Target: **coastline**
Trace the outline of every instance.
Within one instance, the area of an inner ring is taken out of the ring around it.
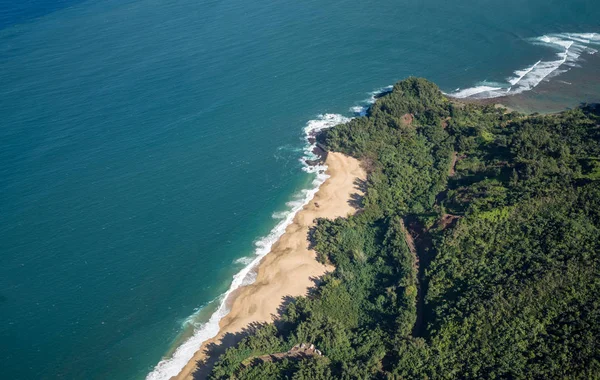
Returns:
[[[306,143],[302,159],[303,171],[317,175],[311,188],[302,190],[298,195],[303,195],[300,199],[288,202],[291,209],[277,214],[274,218],[283,220],[266,236],[257,241],[256,246],[255,257],[243,262],[249,264],[236,275],[229,290],[219,298],[220,305],[207,322],[195,331],[194,335],[178,347],[170,357],[162,360],[146,378],[148,380],[160,380],[190,378],[196,367],[196,362],[200,359],[205,360],[207,355],[200,353],[207,346],[223,348],[222,340],[223,324],[229,324],[227,316],[241,293],[245,293],[252,282],[257,280],[257,272],[267,259],[275,245],[288,234],[289,228],[296,223],[297,215],[315,202],[314,196],[329,176],[325,172],[327,165],[323,162],[327,154],[316,142],[317,135],[323,130],[348,121],[352,118],[337,114],[323,114],[309,121],[304,129]],[[465,104],[489,105],[504,108],[509,112],[516,111],[526,113],[540,112],[537,106],[525,110],[514,106],[527,96],[534,96],[551,82],[547,79],[541,81],[526,92],[485,98],[473,97],[454,97],[452,93],[444,94],[450,99]],[[393,86],[390,85],[371,92],[369,98],[350,108],[355,117],[367,116],[369,107],[380,97],[391,91]],[[543,113],[556,112],[565,107],[552,111],[542,110]],[[563,75],[568,75],[577,70],[568,70]],[[312,275],[313,279],[319,277],[324,271],[317,275]],[[214,351],[210,358],[220,355]],[[527,75],[519,74],[520,81]],[[274,315],[269,315],[268,321],[272,321]],[[228,341],[227,345],[233,345],[234,341]],[[589,57],[597,58],[593,54]],[[312,277],[308,274],[305,278]]]
[[[310,288],[314,285],[314,280],[333,268],[316,262],[316,253],[309,249],[308,232],[315,219],[344,217],[356,211],[351,201],[353,197],[362,195],[358,182],[366,179],[366,174],[359,161],[339,153],[328,153],[326,160],[328,178],[321,186],[313,199],[296,214],[292,223],[286,228],[285,232],[273,246],[270,252],[262,258],[256,270],[256,279],[252,284],[241,287],[234,292],[228,301],[229,313],[220,320],[218,335],[202,344],[180,373],[171,379],[192,379],[197,369],[197,361],[208,359],[207,348],[216,345],[223,349],[234,343],[224,338],[242,333],[245,328],[255,323],[272,322],[277,314],[280,307],[287,297],[305,296]]]

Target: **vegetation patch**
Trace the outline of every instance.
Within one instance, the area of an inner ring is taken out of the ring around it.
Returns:
[[[287,306],[277,325],[266,325],[224,354],[213,369],[212,378],[339,379],[396,378],[596,378],[600,375],[600,208],[600,115],[592,108],[584,107],[555,115],[527,116],[491,106],[458,103],[445,97],[435,85],[423,79],[411,78],[396,84],[391,92],[379,98],[366,115],[332,128],[319,137],[321,146],[365,160],[369,169],[363,211],[351,217],[319,221],[311,236],[320,261],[335,264],[335,272],[326,275],[311,297],[299,298]],[[324,355],[255,362],[247,359],[286,351],[303,342],[312,342]]]

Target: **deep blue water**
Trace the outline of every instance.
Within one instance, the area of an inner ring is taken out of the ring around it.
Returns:
[[[596,0],[420,1],[320,1],[164,0],[0,1],[0,361],[0,378],[143,379],[189,330],[184,323],[199,307],[210,304],[195,321],[200,322],[216,305],[209,303],[228,289],[232,276],[244,266],[235,260],[253,255],[255,241],[268,233],[277,223],[272,214],[287,209],[286,203],[311,182],[312,176],[301,171],[302,127],[321,112],[350,114],[349,108],[367,97],[369,92],[410,75],[424,76],[438,83],[444,91],[501,81],[540,60],[556,59],[556,50],[531,43],[531,38],[562,32],[600,33],[600,10]]]
[[[0,28],[3,28],[16,25],[16,24],[25,23],[36,18],[44,16],[50,13],[76,4],[83,1],[81,0],[4,0],[0,0]]]

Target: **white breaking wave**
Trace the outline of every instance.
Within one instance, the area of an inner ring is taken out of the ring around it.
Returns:
[[[388,85],[390,86],[383,87],[374,91],[369,93],[369,97],[360,102],[360,104],[355,106],[351,107],[350,110],[354,115],[359,116],[365,116],[368,109],[376,100],[381,95],[392,91],[394,85]]]
[[[275,219],[284,219],[287,215],[288,211],[283,211],[279,212],[275,212],[272,214],[272,218]]]
[[[462,90],[458,89],[450,95],[456,98],[465,98],[472,97],[476,95],[491,93],[496,92],[502,90],[502,87],[495,87],[484,85],[479,86]]]
[[[198,326],[192,336],[176,349],[172,356],[161,361],[157,364],[152,372],[147,375],[146,380],[167,380],[178,374],[191,359],[202,343],[216,336],[219,331],[219,321],[228,314],[227,301],[230,294],[240,287],[253,283],[256,277],[255,269],[263,257],[269,253],[274,243],[278,241],[299,211],[311,201],[321,186],[329,177],[326,173],[327,167],[324,163],[315,164],[320,157],[314,152],[317,147],[315,138],[318,133],[324,130],[349,121],[353,119],[339,114],[322,114],[307,123],[304,129],[304,141],[303,156],[300,160],[303,166],[302,171],[317,174],[310,189],[304,189],[294,197],[295,199],[286,204],[290,210],[274,213],[272,218],[281,220],[271,231],[267,236],[257,241],[253,257],[243,257],[234,262],[247,265],[240,272],[235,275],[228,291],[218,298],[219,306],[207,322]],[[364,115],[369,106],[374,103],[378,96],[392,90],[393,86],[388,86],[370,93],[370,97],[362,102],[360,115]],[[186,319],[186,324],[194,325],[193,320],[195,314]]]
[[[518,70],[514,72],[518,76],[515,78],[509,79],[509,83],[514,86],[515,85],[519,82],[527,75],[531,73],[542,61],[540,60],[537,62],[532,66],[524,70]]]
[[[243,257],[238,259],[237,258],[234,262],[235,264],[239,264],[248,265],[253,261],[253,258],[251,257]]]
[[[303,190],[291,201],[285,204],[291,209],[273,213],[272,218],[281,220],[268,235],[255,243],[256,247],[253,257],[245,257],[235,260],[236,264],[247,265],[234,276],[230,289],[213,302],[219,302],[219,306],[207,322],[198,326],[193,335],[176,349],[172,356],[159,362],[145,380],[167,380],[178,374],[191,359],[202,343],[218,335],[220,320],[228,314],[227,301],[230,294],[241,286],[252,284],[256,276],[255,269],[263,257],[270,252],[273,245],[283,234],[298,212],[311,201],[321,186],[329,176],[325,173],[328,167],[324,164],[310,165],[320,158],[315,154],[316,142],[313,138],[320,132],[336,125],[349,122],[352,118],[338,114],[323,114],[308,122],[304,130],[305,145],[303,149],[304,155],[300,160],[306,173],[316,173],[312,188]],[[515,76],[507,79],[507,84],[483,82],[473,88],[457,89],[448,95],[457,98],[491,98],[520,93],[530,90],[552,75],[563,72],[574,65],[582,53],[593,54],[598,53],[590,45],[600,45],[600,33],[570,33],[559,34],[547,35],[533,39],[532,43],[560,49],[557,60],[551,61],[540,60],[528,68],[514,71]],[[369,97],[349,109],[356,116],[365,116],[368,109],[379,96],[392,90],[394,86],[390,85],[369,93]],[[184,325],[194,325],[195,314],[186,319]]]
[[[328,167],[324,164],[310,165],[307,161],[315,162],[319,158],[314,152],[316,145],[313,138],[321,131],[352,119],[338,114],[324,114],[308,122],[304,130],[305,146],[303,150],[304,154],[301,160],[305,172],[317,174],[310,189],[305,189],[295,196],[294,200],[286,204],[290,209],[286,211],[274,213],[273,218],[281,220],[267,236],[257,241],[253,257],[247,257],[236,260],[235,263],[247,265],[240,272],[235,275],[228,291],[218,298],[219,306],[207,322],[198,326],[192,336],[176,349],[172,356],[161,361],[155,366],[154,370],[147,375],[146,380],[167,380],[178,374],[191,359],[202,343],[216,336],[219,331],[219,321],[228,314],[227,300],[231,293],[240,287],[253,283],[256,276],[255,269],[263,257],[269,253],[274,243],[282,236],[286,229],[292,222],[296,214],[307,204],[311,201],[321,186],[329,176],[325,173]],[[193,325],[191,316],[185,323]]]
[[[325,114],[317,116],[319,118],[309,121],[304,129],[305,137],[307,143],[304,148],[304,156],[299,160],[302,162],[304,171],[310,173],[323,173],[328,168],[324,165],[315,165],[313,166],[309,165],[307,161],[313,161],[319,158],[314,152],[317,147],[314,137],[320,132],[339,124],[345,123],[351,120],[350,118],[337,114]]]
[[[234,263],[247,265],[234,276],[230,289],[215,301],[220,303],[218,308],[206,323],[199,325],[192,336],[177,348],[171,357],[160,361],[147,376],[145,380],[167,380],[178,374],[191,359],[202,343],[218,335],[220,320],[228,314],[227,301],[230,294],[240,287],[253,283],[256,276],[255,269],[263,257],[270,252],[273,245],[283,234],[298,212],[311,201],[321,186],[329,176],[325,173],[328,167],[324,164],[311,165],[307,161],[314,163],[320,158],[314,153],[316,147],[315,136],[321,131],[353,119],[339,114],[323,114],[308,122],[304,130],[305,145],[303,150],[304,154],[301,160],[305,172],[316,174],[312,188],[302,190],[293,201],[286,203],[290,210],[274,213],[272,218],[281,220],[268,235],[255,243],[256,247],[253,257],[240,258]],[[573,67],[582,53],[593,54],[598,52],[590,45],[600,45],[600,33],[584,33],[580,34],[556,34],[543,36],[532,40],[533,43],[560,49],[557,61],[539,61],[526,69],[514,71],[515,76],[507,79],[507,84],[483,83],[471,88],[459,89],[448,95],[457,98],[490,98],[519,93],[535,88],[540,82],[554,74],[564,72],[561,66]],[[356,116],[365,116],[368,109],[380,95],[391,91],[394,86],[388,86],[369,93],[369,97],[349,109]],[[195,314],[187,319],[185,323],[194,325],[193,318]]]
[[[583,53],[590,54],[594,54],[598,51],[591,46],[600,46],[600,34],[596,33],[563,33],[559,34],[551,34],[529,40],[533,44],[546,46],[558,50],[557,59],[548,61],[540,60],[531,66],[525,69],[515,71],[513,77],[507,78],[507,83],[496,86],[490,86],[482,82],[475,87],[462,90],[458,90],[448,95],[457,98],[493,98],[507,95],[518,94],[532,89],[538,86],[542,81],[547,80],[566,71],[575,66],[580,57]]]

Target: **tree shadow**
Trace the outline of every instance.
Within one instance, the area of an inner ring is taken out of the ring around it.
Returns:
[[[362,209],[364,206],[363,199],[365,194],[367,190],[367,181],[356,178],[354,181],[354,188],[360,192],[350,194],[350,199],[348,200],[348,204],[355,209],[358,210]]]
[[[260,329],[269,324],[264,322],[262,323],[252,322],[240,332],[236,333],[226,333],[218,343],[211,343],[202,348],[204,350],[205,358],[197,361],[197,367],[192,376],[194,380],[201,380],[208,379],[215,365],[228,348],[234,347],[243,339],[248,336],[254,334]],[[274,324],[280,331],[285,328],[284,324],[280,317],[287,309],[290,304],[296,301],[296,297],[288,295],[283,297],[281,302],[277,309],[277,313],[271,315]],[[315,295],[317,286],[322,283],[322,278],[318,277],[309,277],[314,285],[308,289],[307,297],[311,297]]]
[[[363,196],[357,193],[355,193],[350,195],[350,199],[348,200],[348,204],[355,209],[358,210],[362,209],[364,205],[363,202]]]
[[[316,241],[315,236],[314,238],[317,229],[318,221],[318,219],[315,224],[309,228],[307,235],[308,245],[308,249],[310,250],[314,250],[316,246]]]
[[[197,361],[197,367],[192,376],[194,380],[203,380],[208,378],[214,366],[219,359],[225,352],[229,348],[234,346],[244,338],[252,334],[256,333],[256,331],[266,325],[268,323],[259,323],[255,322],[250,324],[240,332],[236,333],[226,333],[222,338],[219,343],[211,343],[204,347],[205,358],[201,360]]]
[[[600,103],[580,103],[580,107],[584,112],[588,114],[592,114],[596,116],[600,116]]]
[[[354,186],[356,190],[358,190],[363,193],[366,193],[368,186],[367,182],[368,181],[357,178],[354,181]]]
[[[271,314],[275,321],[276,320],[285,312],[287,308],[291,303],[295,301],[296,297],[293,297],[289,295],[282,297],[282,301],[281,303],[277,309],[277,314],[275,315]]]
[[[306,297],[309,298],[314,298],[318,293],[318,289],[320,285],[324,282],[323,276],[320,277],[312,276],[309,279],[313,282],[313,286],[312,286],[308,289]]]

